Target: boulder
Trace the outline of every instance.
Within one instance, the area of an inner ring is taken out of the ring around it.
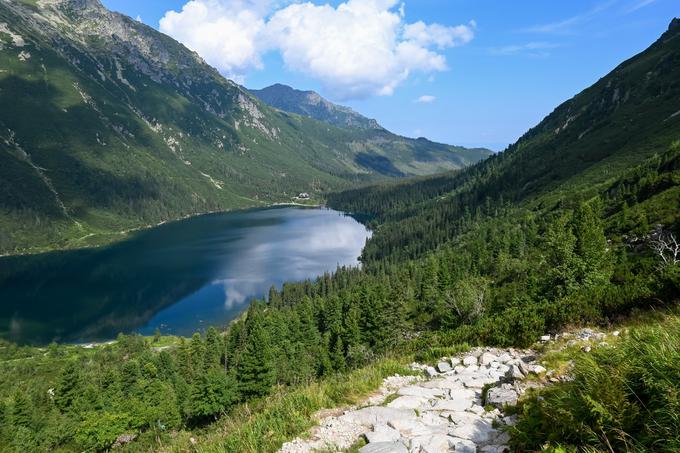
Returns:
[[[512,388],[495,387],[488,390],[486,397],[486,403],[494,406],[502,409],[505,405],[515,405],[519,397],[518,392]]]
[[[511,380],[520,379],[524,378],[524,374],[520,371],[520,369],[518,365],[512,365],[505,375],[506,378]]]
[[[401,396],[388,403],[387,407],[391,408],[406,409],[418,409],[422,406],[428,402],[428,398],[420,396],[412,396],[409,395],[405,396]]]
[[[472,365],[477,365],[478,361],[477,357],[476,357],[472,355],[468,355],[463,358],[463,365],[467,366]]]
[[[538,365],[530,365],[529,368],[530,372],[535,373],[533,374],[539,375],[547,372],[547,370],[546,368],[542,366],[537,364]]]
[[[498,361],[502,363],[506,363],[510,361],[512,359],[511,355],[507,353],[503,353],[498,357]]]
[[[475,443],[467,439],[457,438],[451,438],[450,441],[451,446],[453,447],[456,453],[477,453],[477,448]]]
[[[415,419],[416,415],[414,410],[376,406],[370,406],[354,411],[349,412],[341,417],[343,419],[350,422],[366,426],[373,426],[377,424],[385,424],[394,419]]]
[[[412,438],[418,436],[430,436],[438,434],[447,434],[447,425],[427,425],[418,419],[408,418],[406,419],[396,419],[388,421],[388,425],[396,430],[405,438]]]
[[[529,374],[529,369],[526,364],[523,360],[519,360],[517,364],[517,366],[522,374],[523,375],[525,376]]]
[[[540,341],[543,342],[549,342],[551,340],[551,336],[549,335],[544,335],[540,337]]]
[[[379,424],[375,425],[373,431],[365,434],[366,441],[370,443],[391,442],[395,442],[400,441],[401,437],[400,433],[395,429],[385,424]]]
[[[445,434],[436,434],[432,436],[418,436],[411,439],[411,451],[415,451],[421,453],[448,453],[450,445],[449,440],[449,436]]]
[[[451,411],[455,412],[464,411],[473,405],[473,401],[467,397],[461,396],[457,396],[452,399],[446,400],[437,400],[434,404],[431,410],[440,411]]]
[[[452,370],[452,367],[450,363],[442,361],[442,362],[437,363],[436,367],[439,372],[441,373],[445,373]]]
[[[413,396],[422,397],[426,398],[431,399],[439,397],[444,396],[445,390],[438,388],[426,388],[422,386],[418,385],[412,385],[400,388],[396,393],[403,396]],[[430,384],[438,381],[430,381],[424,384]]]
[[[489,365],[496,361],[497,361],[498,357],[488,352],[485,352],[480,356],[479,361],[480,365]]]
[[[438,375],[438,374],[435,368],[430,366],[429,366],[425,369],[425,373],[427,377],[433,377]]]
[[[472,423],[469,423],[457,425],[450,430],[450,435],[456,437],[469,440],[477,444],[489,442],[497,433],[491,421],[480,418]]]
[[[452,367],[456,367],[456,366],[461,364],[461,359],[457,357],[454,357],[450,359],[450,362]]]
[[[404,444],[398,441],[394,442],[382,442],[370,443],[363,447],[359,449],[359,453],[409,453],[408,450]]]

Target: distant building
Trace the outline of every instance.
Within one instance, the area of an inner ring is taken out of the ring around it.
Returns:
[[[299,199],[309,199],[310,197],[310,195],[308,193],[304,192],[302,193],[301,193],[296,197]]]

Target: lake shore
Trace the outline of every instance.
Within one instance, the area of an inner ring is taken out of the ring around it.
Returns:
[[[211,214],[227,213],[259,208],[264,209],[269,208],[291,206],[315,208],[321,208],[325,207],[325,203],[321,202],[303,203],[291,201],[287,202],[261,203],[250,206],[227,209],[197,212],[175,217],[170,219],[163,220],[154,224],[144,224],[118,231],[106,231],[89,233],[79,238],[72,239],[62,247],[58,246],[48,246],[25,249],[16,252],[0,253],[0,259],[5,258],[26,256],[54,252],[97,248],[107,246],[123,240],[127,238],[129,234],[154,228],[171,223]],[[86,239],[95,238],[100,238],[101,242],[95,242],[79,245],[78,243]]]

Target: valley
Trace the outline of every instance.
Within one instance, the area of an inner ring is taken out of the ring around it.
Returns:
[[[680,274],[680,19],[674,17],[659,37],[548,114],[502,152],[446,145],[391,133],[374,120],[310,92],[279,84],[251,91],[227,79],[180,43],[132,18],[106,10],[98,0],[4,0],[0,7],[0,252],[0,276],[0,451],[251,452],[302,451],[443,453],[448,452],[680,451],[680,350],[678,336]],[[426,31],[457,32],[420,23],[403,25],[401,47],[432,41]],[[359,1],[321,9],[330,16],[368,3]],[[541,33],[595,17],[597,8],[583,18],[540,27]],[[395,3],[381,16],[402,23]],[[301,18],[318,6],[293,4]],[[102,339],[102,344],[73,344]],[[274,206],[293,202],[310,206]]]

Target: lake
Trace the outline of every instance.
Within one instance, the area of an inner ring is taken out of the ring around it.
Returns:
[[[111,339],[120,332],[150,334],[158,328],[164,334],[189,335],[210,326],[223,326],[243,312],[252,298],[264,296],[272,285],[313,278],[338,267],[358,265],[358,257],[370,233],[363,225],[351,217],[329,209],[290,207],[278,207],[205,215],[170,223],[137,233],[129,239],[106,247],[4,258],[0,258],[0,337],[21,343],[43,344],[52,341],[83,342]]]

